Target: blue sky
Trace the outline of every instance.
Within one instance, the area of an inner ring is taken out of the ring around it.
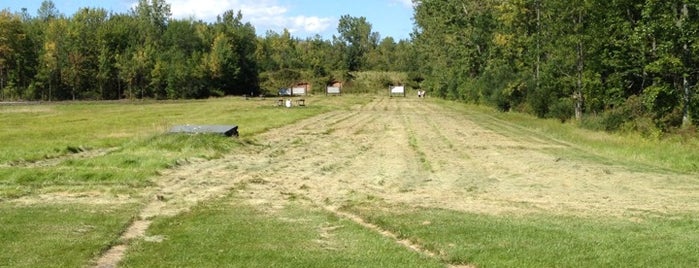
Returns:
[[[245,21],[250,22],[254,25],[259,35],[264,35],[268,29],[279,33],[285,28],[290,30],[293,36],[303,38],[319,34],[326,39],[330,39],[333,35],[337,35],[337,24],[340,17],[346,14],[355,17],[366,17],[368,22],[372,24],[374,32],[379,32],[382,38],[390,36],[397,40],[408,39],[413,28],[411,0],[166,0],[171,6],[171,10],[174,18],[185,18],[192,17],[210,22],[215,21],[216,16],[227,10],[241,10]],[[53,0],[57,8],[62,14],[70,16],[75,13],[78,8],[87,7],[98,7],[119,13],[127,12],[138,0]],[[19,12],[22,8],[26,8],[30,14],[35,15],[43,0],[0,0],[0,9],[8,8],[13,12]]]

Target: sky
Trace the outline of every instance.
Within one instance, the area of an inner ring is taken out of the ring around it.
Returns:
[[[337,27],[339,18],[343,15],[349,15],[353,17],[365,17],[372,26],[372,30],[379,33],[382,38],[390,36],[397,40],[408,39],[413,27],[413,11],[411,0],[166,0],[171,6],[171,10],[173,18],[193,18],[209,22],[214,22],[217,16],[228,10],[242,11],[244,21],[249,22],[255,27],[258,35],[263,36],[269,30],[281,33],[286,27],[294,37],[302,38],[311,37],[317,34],[326,39],[331,39],[333,35],[337,36]],[[86,7],[101,8],[118,13],[124,13],[130,10],[139,0],[53,0],[59,12],[70,17],[80,8]],[[43,0],[0,0],[0,10],[9,8],[10,12],[19,12],[25,7],[31,16],[36,14]]]

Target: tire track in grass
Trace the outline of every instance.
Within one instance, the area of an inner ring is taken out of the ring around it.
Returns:
[[[380,102],[372,102],[378,105],[373,106],[371,110],[376,111],[373,107],[380,106],[377,104],[383,104],[384,112],[380,113],[374,113],[374,115],[357,119],[357,123],[349,122],[343,127],[345,132],[335,137],[339,139],[353,137],[354,135],[347,136],[347,133],[357,133],[357,129],[362,129],[369,125],[375,125],[377,121],[386,120],[385,113],[389,114],[393,117],[387,120],[395,120],[399,123],[401,131],[408,139],[408,141],[401,142],[404,147],[411,147],[417,156],[409,158],[416,158],[425,157],[424,153],[420,154],[421,150],[418,145],[411,142],[415,140],[415,132],[412,128],[413,124],[405,112],[401,112],[405,105],[396,102],[386,103],[385,98]],[[421,245],[410,240],[402,238],[396,234],[379,226],[366,221],[359,216],[351,213],[338,210],[337,206],[328,206],[324,200],[315,199],[315,204],[334,214],[339,217],[346,218],[367,229],[389,239],[406,248],[432,258],[441,258],[440,253],[431,251],[425,248]],[[360,132],[370,137],[380,132],[365,131]],[[458,265],[448,264],[448,267],[475,267],[470,265]],[[371,140],[375,143],[382,143],[382,140],[368,138],[364,140]],[[362,155],[367,156],[375,152],[370,151]],[[418,172],[430,171],[431,167]],[[377,147],[386,149],[380,146],[373,145],[369,148]],[[360,160],[358,167],[363,166]],[[350,167],[346,169],[352,170],[355,167]],[[402,98],[400,102],[406,102]],[[308,199],[314,200],[313,196]],[[364,114],[370,111],[363,111]]]
[[[393,240],[398,244],[408,249],[429,257],[439,259],[444,256],[438,252],[434,252],[425,248],[421,245],[410,240],[402,238],[398,235],[388,230],[384,229],[379,226],[366,221],[359,216],[351,213],[339,211],[333,207],[324,206],[323,208],[327,211],[339,217],[347,219],[373,232],[377,233],[386,238]],[[475,268],[476,266],[465,264],[447,264],[447,267],[452,268]]]
[[[384,133],[377,126],[383,124],[382,120],[393,121],[395,129],[400,129],[399,133],[403,133],[402,137],[406,137],[406,128],[411,123],[401,122],[399,113],[392,112],[398,105],[394,103],[385,103],[385,111],[377,111],[376,106],[367,106],[369,110],[362,110],[346,120],[325,126],[336,130],[329,134],[323,135],[307,136],[306,144],[292,143],[277,144],[289,148],[282,153],[274,156],[277,162],[299,161],[298,151],[308,145],[313,145],[306,150],[304,161],[313,162],[319,160],[325,160],[322,165],[291,165],[264,175],[266,187],[259,185],[247,194],[254,200],[258,200],[262,197],[278,202],[286,196],[302,196],[303,198],[339,217],[346,218],[367,229],[389,239],[406,248],[432,258],[440,258],[439,253],[429,251],[422,246],[407,239],[403,239],[390,231],[368,222],[356,215],[336,209],[343,201],[342,197],[338,199],[336,195],[353,195],[349,192],[373,193],[380,196],[384,189],[375,189],[367,185],[366,179],[351,172],[356,171],[368,166],[365,161],[378,162],[369,155],[386,148],[380,145],[393,138],[382,135]],[[299,174],[295,177],[306,177],[309,185],[300,186],[287,176],[277,177],[282,174]],[[367,150],[349,150],[360,142],[364,142],[363,146]],[[334,149],[334,157],[330,159],[324,159],[324,153]],[[408,149],[407,141],[397,138],[401,147]],[[448,267],[473,267],[466,265],[451,265]],[[339,167],[337,169],[327,170],[327,165]],[[352,190],[344,193],[338,186]],[[327,133],[321,128],[313,132]],[[385,113],[391,113],[391,118],[386,119]],[[377,134],[384,138],[376,139]],[[258,154],[266,154],[263,150]]]
[[[133,240],[144,238],[147,230],[152,223],[153,218],[173,216],[188,210],[199,202],[222,196],[228,193],[237,183],[255,180],[255,176],[244,175],[236,179],[230,178],[235,174],[230,167],[230,162],[240,161],[237,155],[229,155],[221,159],[209,160],[196,160],[192,163],[164,172],[163,176],[155,182],[158,186],[149,196],[153,197],[144,207],[139,214],[120,237],[117,244],[110,247],[94,261],[94,267],[103,268],[117,267],[128,250],[128,246]],[[251,155],[262,153],[272,154],[279,148],[294,146],[295,140],[285,138],[284,134],[302,134],[304,129],[316,128],[322,126],[324,122],[331,121],[330,126],[339,124],[353,117],[357,111],[346,114],[341,111],[336,111],[313,117],[285,127],[268,131],[264,136],[277,144],[273,146],[262,146],[262,149],[253,149]],[[258,158],[242,161],[252,164],[253,167],[266,165],[267,161],[260,162]]]
[[[380,150],[386,147],[376,146],[377,143],[385,143],[382,139],[369,138],[381,133],[380,129],[364,130],[370,126],[376,126],[377,122],[386,119],[385,114],[390,113],[392,117],[388,120],[398,124],[394,127],[402,133],[408,133],[410,122],[405,121],[405,116],[395,112],[395,108],[403,105],[394,103],[382,102],[372,102],[383,104],[385,109],[374,109],[377,105],[370,106],[369,110],[360,111],[347,120],[343,120],[329,126],[338,129],[329,135],[312,137],[307,143],[321,145],[307,152],[311,155],[319,155],[340,145],[355,144],[360,141],[366,142],[367,151],[362,150],[354,153],[347,153],[342,156],[337,156],[330,161],[342,162],[341,159],[352,159],[357,160],[360,155],[369,157],[369,155],[376,152],[371,150],[376,147]],[[327,198],[318,192],[308,192],[309,189],[316,189],[331,195],[337,193],[330,185],[323,185],[323,181],[329,181],[333,184],[341,183],[344,179],[333,180],[333,175],[328,176],[320,175],[324,172],[322,167],[289,167],[284,169],[283,173],[301,173],[305,176],[315,176],[314,182],[320,183],[317,187],[301,188],[290,184],[285,180],[274,180],[274,187],[256,188],[256,193],[263,189],[272,190],[280,194],[277,200],[282,199],[281,195],[304,196],[308,200],[315,206],[323,208],[327,211],[339,217],[347,219],[408,249],[432,258],[441,258],[440,253],[428,250],[421,245],[410,240],[402,238],[396,234],[379,226],[366,221],[359,216],[348,212],[338,211],[338,202],[331,202],[329,206]],[[294,150],[288,150],[292,153],[276,156],[282,161],[292,161],[294,158],[293,154]],[[360,183],[347,185],[357,191],[365,191],[369,188],[363,188]],[[351,164],[344,170],[355,170],[365,166],[359,160],[360,164]],[[463,268],[475,267],[470,265],[454,265],[448,264],[448,267]],[[402,146],[407,147],[408,142],[404,141]],[[326,132],[320,128],[319,132]],[[339,148],[348,148],[341,145]],[[289,156],[293,159],[284,159]],[[339,152],[348,150],[335,150]]]
[[[356,113],[346,120],[342,120],[325,126],[337,130],[327,135],[308,136],[307,144],[316,145],[305,153],[312,156],[304,159],[313,162],[315,158],[323,158],[323,153],[334,148],[336,156],[323,164],[330,165],[344,164],[344,160],[353,159],[349,166],[332,171],[339,173],[345,170],[358,170],[364,165],[361,159],[358,164],[354,163],[361,156],[366,157],[366,161],[373,161],[369,155],[376,152],[371,149],[383,150],[387,148],[376,145],[386,142],[382,139],[373,139],[377,135],[383,134],[380,129],[375,128],[377,124],[381,125],[381,119],[396,122],[395,128],[400,129],[400,133],[406,134],[411,123],[399,120],[405,116],[391,111],[401,104],[380,102],[387,108],[382,111],[374,109],[375,105],[369,106],[369,110],[363,110]],[[324,166],[289,166],[274,173],[298,173],[298,176],[307,177],[313,186],[307,187],[298,187],[284,178],[275,180],[267,177],[274,186],[256,187],[254,192],[258,195],[263,195],[270,199],[281,200],[284,195],[293,196],[301,196],[318,206],[339,217],[346,218],[367,229],[389,239],[406,248],[432,258],[440,258],[440,254],[426,249],[422,246],[385,229],[364,220],[360,216],[337,210],[338,202],[331,202],[329,206],[327,197],[338,192],[333,186],[324,183],[339,185],[344,180],[348,181],[352,175],[345,175],[336,180],[332,174],[325,174]],[[274,157],[280,162],[295,161],[301,160],[294,154],[306,145],[291,143],[281,145],[291,147],[283,153]],[[373,192],[360,183],[346,185],[356,191]],[[348,149],[360,142],[364,142],[367,150],[353,151]],[[473,267],[468,265],[449,265],[449,267]],[[316,132],[327,133],[323,128],[314,130]],[[408,147],[408,141],[401,141],[403,147]],[[385,113],[391,113],[391,118],[386,119]],[[267,190],[273,193],[260,193]],[[268,197],[277,194],[276,198]],[[322,192],[313,192],[314,189]],[[385,139],[387,135],[382,135]]]
[[[408,143],[409,147],[413,150],[416,155],[416,157],[421,165],[420,165],[425,172],[432,173],[434,172],[434,170],[430,160],[425,153],[421,148],[421,146],[418,142],[415,131],[411,127],[413,124],[408,116],[403,116],[402,118],[403,122],[406,127],[407,134],[408,138]]]
[[[225,158],[207,161],[203,160],[196,160],[188,165],[184,165],[172,170],[166,171],[162,177],[156,181],[157,187],[147,196],[151,197],[139,214],[120,236],[118,243],[107,250],[95,260],[95,267],[104,268],[116,267],[123,258],[131,242],[136,239],[144,238],[147,230],[155,217],[163,217],[174,216],[195,206],[198,202],[222,196],[234,186],[234,181],[228,180],[225,163],[230,160],[230,156]]]

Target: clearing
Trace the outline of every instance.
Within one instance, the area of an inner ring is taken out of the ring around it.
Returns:
[[[292,197],[305,200],[389,237],[406,246],[429,256],[440,254],[424,249],[422,245],[400,240],[396,235],[365,222],[360,217],[341,210],[343,205],[368,199],[423,208],[438,208],[483,214],[518,214],[543,213],[555,215],[622,217],[633,219],[633,213],[653,213],[662,214],[699,212],[699,195],[694,176],[674,173],[657,168],[636,168],[576,146],[549,138],[540,133],[525,131],[511,124],[474,111],[469,116],[427,100],[404,98],[377,98],[367,104],[327,113],[263,133],[252,142],[219,159],[210,160],[192,159],[187,163],[166,171],[157,179],[150,203],[145,206],[138,218],[121,238],[122,244],[114,246],[97,261],[98,268],[116,266],[128,249],[129,240],[143,237],[152,220],[157,217],[172,216],[187,210],[202,201],[220,197],[234,191],[251,205],[270,211],[282,208]],[[28,203],[78,198],[79,197],[47,195],[23,198],[12,201]],[[96,202],[110,202],[103,197],[94,196]],[[80,195],[80,200],[91,203],[91,198]],[[244,190],[235,186],[246,183]]]

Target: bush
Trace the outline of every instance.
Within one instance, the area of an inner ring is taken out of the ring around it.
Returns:
[[[606,131],[617,131],[621,130],[626,131],[633,131],[640,130],[641,132],[650,130],[650,126],[648,120],[653,123],[652,117],[648,113],[646,107],[641,99],[635,95],[630,97],[619,107],[607,110],[602,114],[601,119],[598,118],[600,125],[596,127],[600,127]]]
[[[657,124],[659,128],[666,132],[667,132],[674,128],[678,128],[682,126],[683,120],[683,110],[681,107],[677,107],[670,112],[665,114],[657,120]]]
[[[551,107],[548,116],[550,117],[559,119],[563,123],[564,123],[573,116],[575,112],[573,100],[569,98],[561,98],[555,103]]]
[[[378,79],[380,84],[381,88],[387,88],[390,86],[397,85],[401,83],[396,81],[395,81],[388,75],[384,73],[385,74],[381,74]]]
[[[409,81],[406,73],[394,72],[387,72],[367,71],[365,72],[351,72],[352,81],[346,81],[345,86],[346,92],[359,93],[375,93],[384,94],[388,91],[388,86],[405,84],[405,81]]]
[[[505,112],[510,111],[511,107],[511,104],[509,100],[505,94],[503,94],[503,90],[502,90],[494,92],[492,97],[495,104],[498,110]]]
[[[687,140],[694,139],[698,137],[699,131],[695,125],[687,125],[682,127],[673,129],[672,128],[671,133],[678,137],[682,138],[683,140]]]
[[[642,136],[653,139],[659,139],[662,135],[662,129],[658,128],[653,119],[649,117],[639,117],[634,119],[623,124],[621,131],[632,132],[636,132],[641,134]]]
[[[601,123],[601,127],[606,131],[615,131],[619,130],[624,123],[628,120],[628,116],[623,109],[615,108],[617,109],[612,109],[604,112],[602,116]]]
[[[602,116],[595,114],[587,116],[585,116],[580,122],[580,127],[584,128],[585,129],[596,131],[603,131],[607,130],[605,124],[605,116]]]

